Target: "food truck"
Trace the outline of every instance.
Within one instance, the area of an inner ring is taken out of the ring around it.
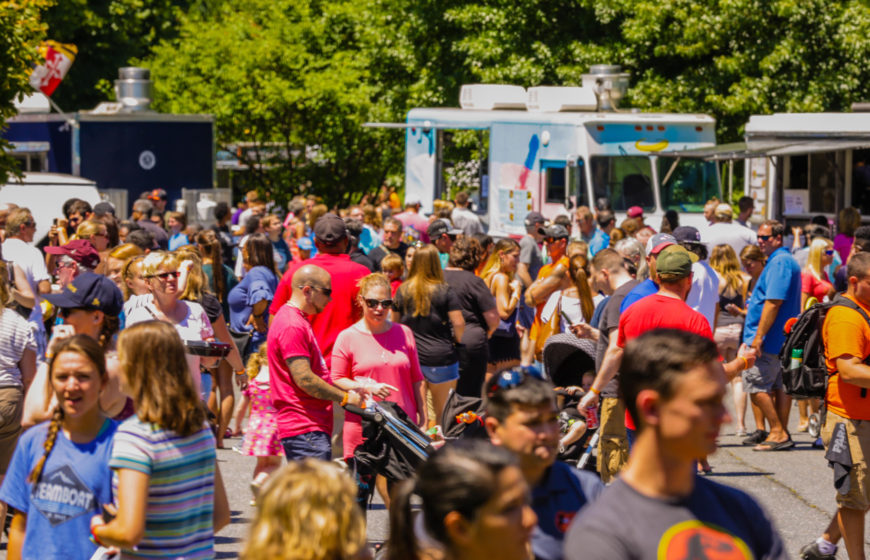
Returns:
[[[745,183],[747,192],[755,201],[754,222],[771,218],[781,220],[789,227],[805,224],[814,216],[823,215],[835,224],[838,211],[848,206],[854,206],[865,216],[870,216],[870,113],[855,112],[851,113],[781,113],[751,116],[745,128],[745,141],[679,153],[680,157],[697,157],[709,161],[745,160]]]
[[[472,198],[491,235],[524,235],[523,218],[535,209],[548,218],[571,212],[580,205],[592,207],[599,198],[608,199],[620,222],[631,206],[642,206],[646,223],[657,229],[666,210],[679,211],[682,225],[704,224],[702,212],[707,199],[721,195],[717,164],[703,159],[672,157],[671,152],[715,146],[715,119],[705,114],[646,113],[619,109],[618,103],[627,88],[628,75],[620,72],[619,67],[600,65],[583,76],[583,87],[523,87],[507,85],[465,85],[460,92],[460,108],[412,108],[405,123],[372,123],[368,125],[406,128],[405,201],[420,201],[424,213],[433,211],[433,200],[450,197],[445,185],[443,153],[444,131],[477,130],[488,136],[488,149],[480,168],[480,189]]]

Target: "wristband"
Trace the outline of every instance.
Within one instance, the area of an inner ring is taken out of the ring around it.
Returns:
[[[749,369],[750,366],[749,365],[747,358],[744,356],[738,356],[743,360],[744,366],[743,370]]]
[[[590,391],[596,395],[600,395],[601,391],[597,389],[594,387],[590,387]]]
[[[247,374],[245,369],[241,369],[236,371],[235,370],[235,375],[239,376]]]
[[[349,399],[349,392],[345,392],[345,393],[340,403],[340,407],[341,405],[342,407],[346,405]]]
[[[96,544],[101,547],[107,548],[107,544],[106,546],[103,542],[101,542],[95,531],[96,527],[100,526],[98,525],[93,525],[90,530],[91,534],[91,537],[95,544]]]

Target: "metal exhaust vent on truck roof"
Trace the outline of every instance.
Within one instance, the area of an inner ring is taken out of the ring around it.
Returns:
[[[613,111],[618,110],[618,104],[627,92],[630,74],[622,72],[621,66],[615,65],[600,64],[591,66],[589,73],[581,75],[583,88],[592,88],[598,97],[600,111]]]
[[[512,85],[488,84],[466,84],[461,87],[460,96],[460,105],[462,109],[486,110],[509,109],[526,110],[527,93],[524,87]]]
[[[119,69],[119,79],[115,81],[115,86],[116,98],[122,105],[121,112],[129,112],[150,111],[150,106],[152,99],[152,83],[150,79],[150,70],[145,68],[133,67],[123,67]]]

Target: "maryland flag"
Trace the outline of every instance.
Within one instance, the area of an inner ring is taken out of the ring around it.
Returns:
[[[51,96],[68,71],[74,60],[77,53],[77,47],[72,44],[63,44],[53,41],[43,41],[38,49],[41,57],[45,60],[42,64],[35,66],[30,78],[30,82],[33,87],[47,96]]]

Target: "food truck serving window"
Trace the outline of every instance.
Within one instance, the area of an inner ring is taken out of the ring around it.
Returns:
[[[649,157],[643,156],[593,156],[591,160],[591,173],[595,199],[603,197],[609,199],[614,211],[625,211],[632,206],[640,206],[649,211],[655,210],[655,202],[651,177],[651,166]]]
[[[706,202],[714,196],[720,197],[715,163],[698,159],[659,156],[657,163],[658,175],[661,185],[661,202],[664,210],[675,210],[681,212],[702,212]]]

